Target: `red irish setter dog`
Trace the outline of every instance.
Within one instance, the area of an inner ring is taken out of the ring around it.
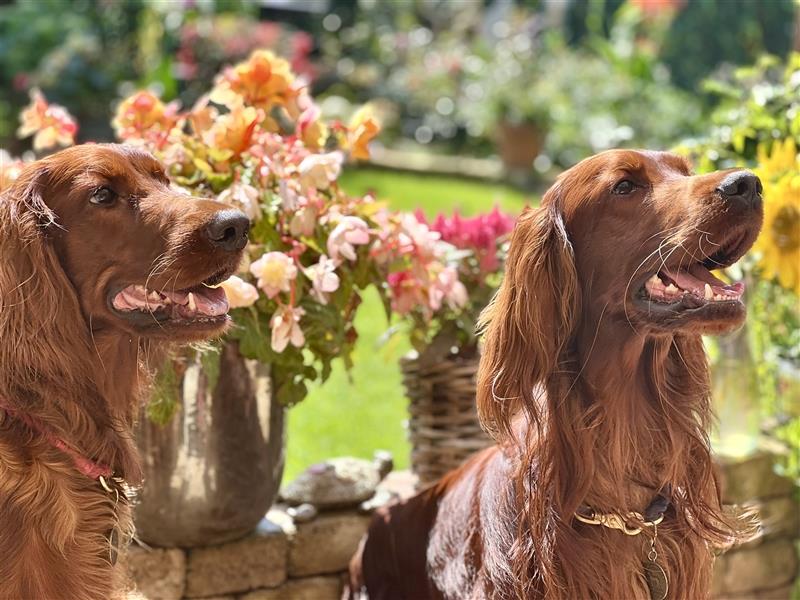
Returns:
[[[123,575],[115,570],[116,555],[132,529],[126,487],[140,482],[140,471],[131,433],[147,355],[165,342],[201,340],[222,333],[229,321],[224,291],[207,287],[226,279],[238,266],[250,224],[243,213],[216,202],[196,199],[172,190],[161,166],[151,155],[130,147],[114,145],[87,145],[69,148],[30,165],[0,198],[0,598],[19,600],[106,600],[123,593]]]
[[[524,211],[514,230],[503,284],[482,317],[485,339],[478,379],[478,409],[482,421],[498,442],[408,501],[379,511],[351,565],[350,596],[383,599],[545,598],[630,600],[642,598],[701,599],[709,594],[713,546],[734,540],[744,528],[723,514],[706,433],[711,416],[708,370],[700,334],[723,334],[743,324],[742,283],[726,284],[709,271],[735,263],[753,244],[762,223],[761,181],[743,169],[694,176],[684,158],[665,153],[618,150],[595,155],[565,172],[545,195],[541,208]]]

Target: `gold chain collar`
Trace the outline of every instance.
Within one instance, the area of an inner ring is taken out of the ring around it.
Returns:
[[[628,512],[625,517],[616,513],[598,513],[591,511],[590,515],[584,515],[578,512],[575,513],[576,519],[583,523],[594,525],[600,525],[612,529],[621,530],[625,535],[634,536],[642,533],[643,528],[630,526],[628,523],[632,521],[642,523],[646,527],[652,527],[656,526],[662,522],[664,517],[663,513],[653,521],[646,521],[643,515],[637,512]]]

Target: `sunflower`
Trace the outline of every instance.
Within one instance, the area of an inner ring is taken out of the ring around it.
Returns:
[[[759,256],[758,265],[765,277],[777,280],[781,286],[800,295],[800,160],[793,138],[782,141],[775,141],[770,154],[763,144],[758,149],[758,167],[755,171],[762,181],[764,189],[764,224],[762,232],[754,246],[754,250]]]

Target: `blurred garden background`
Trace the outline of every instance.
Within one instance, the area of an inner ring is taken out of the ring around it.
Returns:
[[[725,363],[725,347],[710,347],[719,365],[714,384],[732,398],[719,406],[723,424],[737,431],[732,450],[749,449],[760,430],[789,452],[780,467],[797,477],[800,440],[800,315],[800,185],[796,146],[800,138],[800,49],[800,10],[793,0],[288,0],[1,0],[0,5],[0,146],[6,167],[14,157],[32,158],[32,139],[18,136],[20,115],[37,89],[50,104],[64,106],[79,124],[76,141],[110,141],[131,135],[118,127],[123,98],[149,99],[165,115],[208,102],[207,93],[227,67],[249,60],[253,51],[270,50],[265,68],[278,69],[275,57],[284,57],[294,90],[304,86],[315,107],[300,105],[298,123],[285,125],[274,106],[260,106],[281,131],[305,134],[303,116],[329,128],[305,145],[333,151],[331,142],[365,103],[382,131],[370,141],[370,159],[349,148],[350,159],[331,180],[350,197],[372,196],[375,204],[411,214],[450,244],[444,261],[458,270],[465,288],[451,286],[425,310],[400,294],[413,267],[389,275],[384,288],[364,286],[356,272],[352,280],[365,291],[347,307],[342,344],[334,351],[314,348],[314,358],[289,345],[301,377],[290,382],[286,478],[318,460],[343,455],[370,457],[376,448],[392,451],[398,468],[409,465],[408,402],[401,378],[400,359],[414,347],[424,353],[442,331],[452,335],[447,343],[470,347],[475,315],[499,279],[507,222],[527,204],[534,204],[558,172],[592,153],[614,147],[672,148],[690,155],[699,171],[744,164],[760,172],[767,195],[767,219],[761,242],[743,265],[749,279],[751,318],[743,351],[735,349],[735,363]],[[234,159],[210,153],[198,168],[211,170],[195,177],[182,170],[183,184],[218,193],[231,184],[217,165]],[[267,360],[276,360],[273,349],[251,353]],[[313,288],[319,297],[331,292],[323,283]],[[270,339],[252,318],[266,348]]]

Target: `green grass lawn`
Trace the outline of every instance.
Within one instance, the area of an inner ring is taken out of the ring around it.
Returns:
[[[354,356],[354,368],[348,376],[340,362],[336,365],[330,378],[324,385],[314,387],[303,402],[289,411],[285,481],[292,478],[309,465],[327,458],[346,455],[371,458],[375,449],[386,449],[393,453],[397,469],[408,466],[409,450],[404,425],[407,415],[398,362],[399,358],[409,350],[408,342],[400,336],[395,336],[385,345],[379,347],[378,340],[388,327],[383,309],[375,291],[370,289],[357,315],[356,325],[359,337]],[[359,169],[343,173],[340,182],[352,194],[375,193],[380,200],[387,200],[392,208],[406,210],[421,208],[429,216],[457,208],[466,215],[488,210],[495,204],[510,212],[518,212],[530,198],[512,188],[450,177],[425,176],[372,169]]]

